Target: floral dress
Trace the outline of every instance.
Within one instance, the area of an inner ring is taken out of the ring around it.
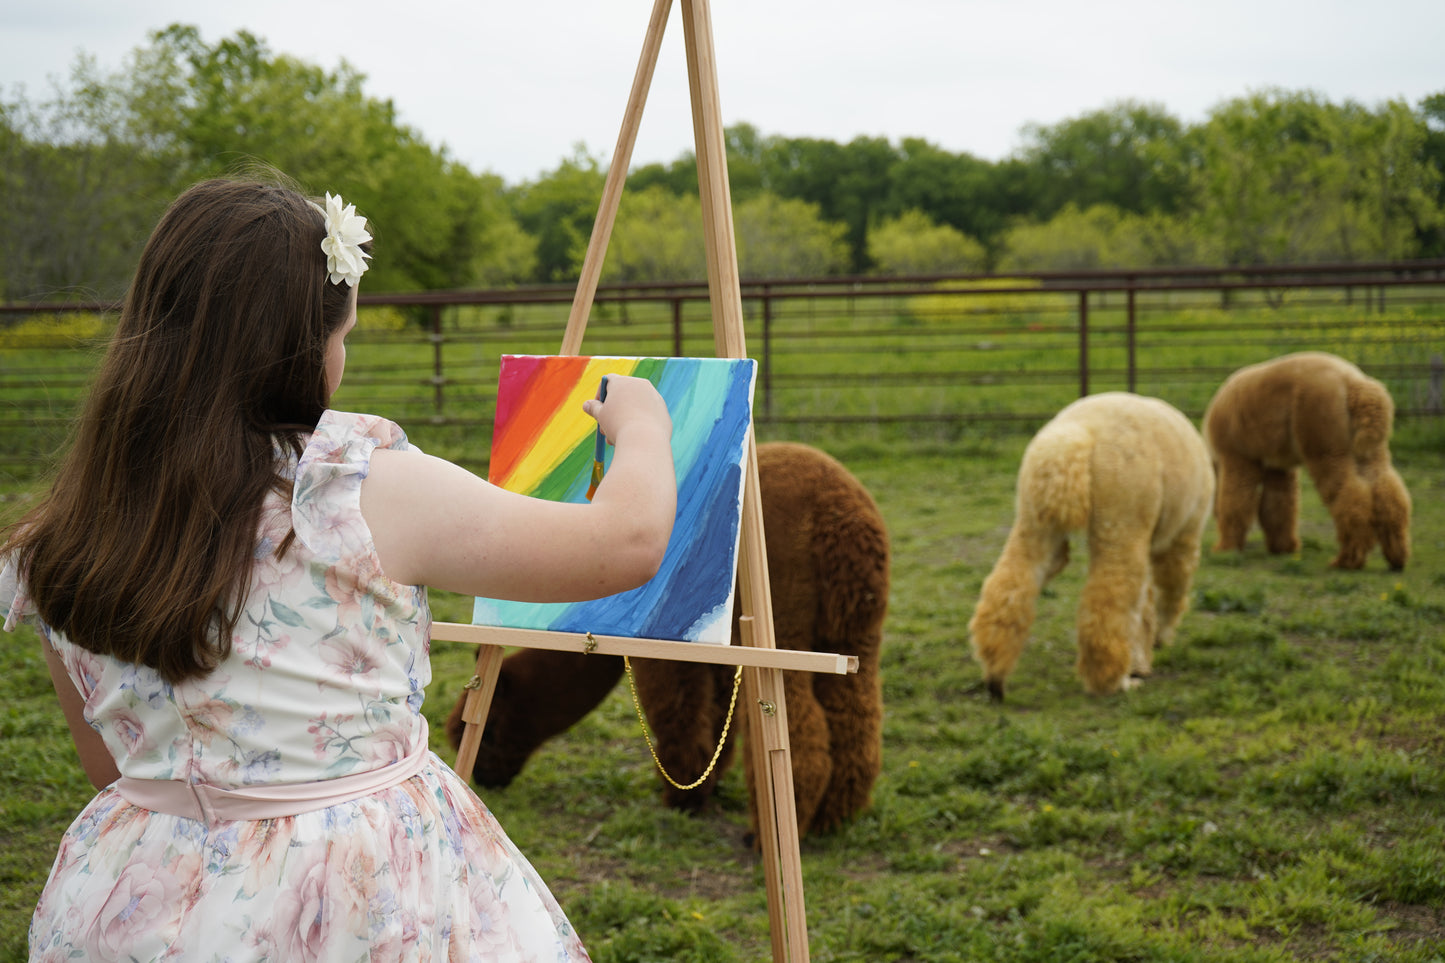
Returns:
[[[102,735],[124,778],[99,793],[67,830],[31,923],[30,960],[339,961],[576,961],[588,956],[544,883],[469,787],[427,747],[428,730],[420,709],[429,674],[429,617],[425,589],[394,583],[382,573],[358,503],[374,447],[409,448],[402,430],[381,418],[327,411],[295,466],[292,501],[274,495],[265,505],[249,597],[233,635],[231,656],[206,677],[171,686],[150,669],[85,651],[40,625],[85,700],[86,721]],[[405,762],[416,772],[380,790],[294,814],[255,819],[177,815],[135,804],[122,790],[126,784],[192,792],[211,787],[226,793],[294,790],[375,776]],[[8,611],[6,628],[34,613],[11,564],[0,578],[0,612]],[[279,558],[275,550],[293,528],[297,537]]]

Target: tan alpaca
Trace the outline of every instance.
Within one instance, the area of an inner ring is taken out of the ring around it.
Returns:
[[[1231,375],[1217,391],[1204,416],[1204,432],[1217,473],[1216,520],[1219,536],[1215,550],[1242,549],[1253,520],[1257,517],[1270,553],[1290,553],[1300,548],[1297,527],[1299,496],[1298,466],[1305,466],[1334,521],[1339,552],[1330,564],[1343,569],[1360,569],[1377,540],[1391,569],[1403,569],[1410,555],[1410,497],[1392,462],[1388,447],[1395,407],[1386,387],[1343,358],[1320,352],[1302,352],[1243,368]]]
[[[1070,533],[1086,531],[1089,557],[1087,578],[1077,609],[1078,671],[1088,692],[1102,695],[1126,688],[1151,671],[1153,648],[1168,643],[1186,608],[1215,484],[1202,436],[1182,413],[1161,400],[1118,391],[1085,397],[1067,406],[1039,431],[1026,448],[1018,475],[1015,520],[1001,555],[985,582],[969,628],[973,650],[993,699],[1003,699],[1005,684],[1029,636],[1039,592],[1068,563]]]

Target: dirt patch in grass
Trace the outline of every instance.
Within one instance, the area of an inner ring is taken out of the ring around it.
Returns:
[[[1389,935],[1392,942],[1407,945],[1420,942],[1433,946],[1445,946],[1445,906],[1428,906],[1385,901],[1375,905],[1375,909],[1379,915],[1392,921],[1396,925]]]

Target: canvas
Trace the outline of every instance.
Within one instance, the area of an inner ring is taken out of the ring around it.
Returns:
[[[678,508],[672,536],[660,570],[647,584],[625,593],[580,603],[528,603],[478,598],[474,604],[473,624],[725,644],[729,641],[738,552],[746,443],[751,425],[756,363],[750,359],[585,357],[507,355],[501,361],[489,480],[507,490],[554,500],[584,502],[592,475],[596,425],[582,410],[583,401],[596,396],[603,375],[614,373],[648,378],[666,400],[673,422],[672,445],[678,492]]]

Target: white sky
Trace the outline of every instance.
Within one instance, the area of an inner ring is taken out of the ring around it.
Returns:
[[[1129,99],[1155,104],[1186,123],[1200,122],[1218,103],[1269,87],[1313,91],[1333,103],[1353,100],[1371,107],[1395,98],[1415,107],[1423,96],[1445,91],[1445,0],[960,0],[714,0],[712,14],[724,124],[750,122],[765,135],[823,138],[845,143],[857,136],[921,137],[947,150],[997,161],[1019,149],[1025,124],[1049,125]],[[606,164],[612,155],[652,7],[651,0],[489,0],[398,3],[393,0],[258,0],[204,4],[182,0],[7,0],[0,8],[0,91],[43,101],[52,79],[63,80],[82,52],[112,71],[155,30],[177,21],[198,26],[207,45],[246,28],[271,48],[332,70],[344,59],[366,76],[366,94],[393,102],[403,122],[476,172],[492,171],[514,186],[552,170],[580,144]],[[679,1],[675,1],[632,162],[674,161],[693,146]]]

